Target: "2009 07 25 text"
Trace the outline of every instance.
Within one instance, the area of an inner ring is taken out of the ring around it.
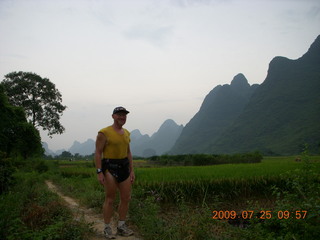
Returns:
[[[307,210],[299,210],[291,211],[287,210],[279,211],[263,210],[259,211],[247,210],[242,211],[237,213],[235,210],[215,210],[211,212],[213,213],[212,219],[216,219],[220,220],[227,219],[225,220],[232,219],[238,219],[236,218],[249,219],[255,218],[262,219],[269,219],[273,218],[284,219],[305,219],[307,215]]]

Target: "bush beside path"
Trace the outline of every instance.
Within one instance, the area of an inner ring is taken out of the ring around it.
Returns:
[[[78,201],[77,200],[67,196],[63,194],[55,184],[51,181],[47,180],[46,184],[48,187],[48,189],[59,195],[64,201],[68,207],[72,210],[75,219],[79,219],[83,218],[88,224],[92,224],[92,227],[94,231],[94,235],[89,239],[91,240],[96,240],[105,239],[105,238],[103,234],[104,224],[103,220],[103,216],[104,215],[95,213],[92,209],[89,209],[79,205]],[[126,237],[118,236],[117,234],[116,239],[121,240],[143,240],[140,238],[138,238],[134,236]],[[112,229],[115,234],[116,232],[116,226],[117,222],[115,216],[112,220]]]

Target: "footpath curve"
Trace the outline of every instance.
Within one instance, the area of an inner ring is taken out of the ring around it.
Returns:
[[[61,192],[59,190],[57,186],[50,181],[48,180],[45,182],[48,187],[48,189],[57,194],[63,199],[66,204],[72,211],[75,219],[79,219],[83,217],[86,222],[91,223],[95,233],[90,239],[91,240],[97,240],[106,239],[103,234],[104,225],[103,218],[102,214],[98,214],[94,212],[90,209],[83,207],[79,205],[78,201],[70,197],[66,196]],[[117,234],[116,239],[119,240],[143,240],[140,238],[138,238],[134,236],[127,237],[119,236]],[[111,222],[113,232],[116,233],[116,222],[113,217],[112,222],[112,224]]]

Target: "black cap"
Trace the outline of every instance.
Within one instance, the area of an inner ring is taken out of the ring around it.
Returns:
[[[127,114],[130,112],[128,111],[123,107],[119,106],[121,107],[117,107],[113,110],[113,114],[115,114],[119,112],[125,112]]]

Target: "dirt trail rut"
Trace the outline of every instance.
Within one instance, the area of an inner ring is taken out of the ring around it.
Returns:
[[[79,203],[74,199],[67,196],[66,196],[60,192],[56,185],[55,185],[50,181],[46,181],[46,183],[49,189],[59,195],[66,203],[69,208],[73,211],[75,218],[81,219],[79,218],[83,217],[86,222],[91,223],[96,234],[89,239],[94,240],[106,239],[103,234],[104,225],[103,218],[102,214],[98,214],[92,211],[92,209],[88,209],[79,205]],[[116,239],[119,240],[143,240],[140,238],[138,238],[134,236],[126,237],[118,236],[117,234]],[[112,220],[112,229],[115,234],[116,232],[116,221]]]

